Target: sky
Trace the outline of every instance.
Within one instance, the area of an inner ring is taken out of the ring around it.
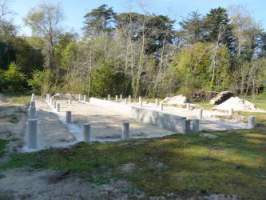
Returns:
[[[129,12],[127,11],[144,12],[166,15],[177,21],[176,26],[178,28],[178,22],[180,21],[193,11],[197,11],[203,15],[207,13],[211,8],[222,7],[227,8],[231,6],[241,6],[248,10],[248,11],[255,19],[259,23],[266,29],[266,0],[7,0],[11,11],[13,12],[13,21],[19,28],[19,33],[23,35],[30,35],[31,33],[29,29],[24,24],[23,19],[32,8],[43,2],[54,3],[59,3],[64,13],[64,19],[62,26],[68,31],[73,31],[80,34],[82,33],[81,29],[84,21],[83,16],[91,10],[103,4],[106,4],[113,8],[115,12]]]

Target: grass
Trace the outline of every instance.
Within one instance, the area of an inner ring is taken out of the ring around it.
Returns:
[[[29,103],[30,99],[31,99],[31,95],[27,96],[21,96],[11,95],[13,96],[9,96],[7,97],[9,102],[13,104],[19,104],[24,105],[28,103]]]
[[[82,143],[71,149],[56,150],[52,149],[43,151],[38,153],[20,154],[15,154],[11,157],[10,161],[1,166],[1,170],[13,168],[28,167],[39,169],[49,169],[74,172],[80,174],[91,182],[99,184],[105,183],[112,179],[125,179],[134,184],[137,188],[142,190],[148,195],[161,195],[172,192],[183,196],[207,194],[212,193],[235,194],[244,199],[254,199],[259,200],[265,199],[266,193],[266,134],[265,127],[252,130],[228,132],[220,132],[210,133],[218,136],[217,139],[212,140],[196,135],[177,135],[161,139],[141,140],[108,144],[94,144],[90,145]],[[132,172],[125,173],[121,168],[123,165],[130,163],[136,165]],[[263,115],[259,120],[266,120]]]
[[[259,108],[264,109],[266,110],[266,91],[265,93],[255,96],[255,98],[251,97],[249,97],[246,99],[252,102],[256,104],[255,105]]]

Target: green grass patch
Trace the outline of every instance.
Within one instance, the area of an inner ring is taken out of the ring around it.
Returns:
[[[5,149],[7,142],[6,140],[1,140],[0,138],[0,157],[4,155],[5,151]]]
[[[265,93],[258,95],[254,97],[250,97],[246,98],[247,100],[253,102],[251,103],[255,103],[255,104],[258,108],[265,109],[266,111],[266,93]]]
[[[23,96],[7,96],[8,101],[11,103],[15,104],[19,104],[24,105],[30,102],[31,96],[32,95],[27,95]]]
[[[53,150],[53,149],[43,151],[38,153],[18,154],[14,154],[9,162],[1,166],[1,170],[13,168],[28,167],[39,169],[48,169],[68,171],[79,173],[88,180],[97,184],[102,184],[108,182],[111,178],[126,179],[145,192],[149,195],[160,195],[173,192],[183,196],[212,193],[235,194],[244,199],[254,199],[259,200],[265,199],[266,193],[266,132],[262,129],[254,129],[256,130],[234,131],[210,133],[217,135],[218,139],[209,139],[199,136],[177,135],[160,139],[141,140],[106,144],[94,144],[90,145],[82,143],[70,149]],[[133,170],[125,173],[121,167],[129,163],[135,166]]]

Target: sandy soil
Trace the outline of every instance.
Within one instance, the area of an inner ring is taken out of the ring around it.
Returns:
[[[23,200],[21,199],[30,200],[86,200],[120,199],[139,199],[143,197],[143,193],[139,192],[133,188],[128,182],[124,181],[112,181],[108,184],[98,185],[90,183],[86,181],[81,177],[77,175],[66,172],[47,171],[43,170],[41,171],[37,171],[22,169],[17,170],[10,170],[1,175],[0,180],[0,199]]]

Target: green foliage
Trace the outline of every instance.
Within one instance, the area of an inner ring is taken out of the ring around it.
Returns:
[[[94,36],[97,34],[104,32],[111,32],[109,31],[113,30],[113,26],[115,15],[116,15],[112,8],[108,8],[108,7],[105,3],[97,8],[89,12],[84,16],[85,20],[85,24],[84,28],[83,28],[87,36]]]
[[[33,74],[33,75],[32,79],[28,80],[28,84],[31,86],[34,93],[43,95],[44,94],[48,92],[49,92],[51,81],[52,74],[50,70],[46,70],[42,71],[35,71]]]
[[[104,62],[99,64],[99,68],[95,69],[92,73],[91,91],[92,95],[96,96],[100,96],[104,97],[108,94],[112,95],[121,94],[129,94],[130,90],[130,82],[124,73],[118,71],[114,71],[114,67],[113,63],[109,62]]]
[[[229,56],[226,48],[220,47],[217,53],[216,59],[215,74],[215,88],[211,88],[211,79],[213,72],[211,66],[212,52],[214,48],[213,45],[204,43],[197,43],[187,48],[183,48],[175,58],[173,62],[172,67],[170,73],[175,73],[174,79],[177,83],[177,88],[183,93],[187,95],[191,95],[194,91],[201,90],[209,90],[214,89],[219,91],[224,89],[228,87],[229,83],[228,75],[229,61]]]
[[[15,63],[11,63],[6,71],[0,71],[0,76],[2,76],[2,81],[0,82],[1,86],[2,92],[15,93],[20,93],[26,90],[27,84],[25,77],[25,75],[21,72],[19,68]]]

